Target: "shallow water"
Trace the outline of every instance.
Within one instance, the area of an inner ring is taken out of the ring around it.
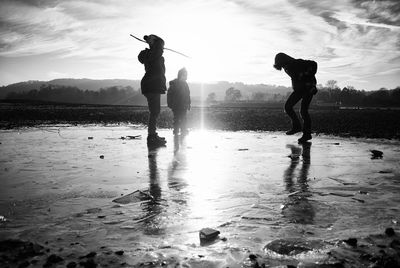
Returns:
[[[355,236],[360,237],[391,227],[397,228],[400,214],[400,147],[398,142],[318,136],[312,140],[312,144],[297,145],[297,136],[286,136],[279,132],[192,131],[185,139],[174,140],[171,130],[160,130],[159,134],[167,138],[167,147],[149,151],[146,145],[146,130],[140,127],[116,126],[52,126],[47,127],[0,131],[0,216],[5,217],[0,222],[0,239],[13,238],[34,241],[57,248],[68,248],[73,252],[97,250],[101,247],[125,250],[124,259],[128,264],[174,258],[192,267],[240,267],[250,252],[264,256],[271,253],[263,249],[267,243],[279,238],[303,238],[333,242]],[[200,244],[198,231],[206,226],[221,231],[220,238],[206,245]],[[141,200],[133,199],[122,204],[112,200],[140,190],[152,197]],[[382,150],[384,154],[382,159],[371,159],[370,149]],[[316,261],[319,254],[300,257]],[[128,139],[128,135],[141,135],[143,139]]]

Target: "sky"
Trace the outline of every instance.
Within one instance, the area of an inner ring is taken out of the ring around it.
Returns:
[[[240,82],[248,84],[270,84],[290,86],[290,79],[284,72],[275,70],[272,66],[276,53],[283,52],[295,58],[312,59],[318,63],[317,81],[324,86],[328,80],[337,80],[340,87],[353,86],[358,89],[375,90],[384,87],[390,89],[400,86],[400,1],[340,0],[160,0],[0,0],[0,86],[27,80],[49,80],[58,78],[125,79],[141,79],[144,73],[144,66],[138,62],[137,55],[147,45],[129,36],[132,34],[141,38],[147,34],[156,34],[164,39],[166,47],[190,55],[190,59],[169,51],[164,52],[167,80],[175,79],[179,68],[187,67],[189,82],[202,82],[207,83],[219,81]]]

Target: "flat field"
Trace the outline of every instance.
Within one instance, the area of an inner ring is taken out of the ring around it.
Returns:
[[[148,116],[147,107],[133,106],[90,105],[42,104],[30,104],[0,103],[0,129],[6,129],[40,125],[45,124],[70,124],[74,125],[89,124],[146,124]],[[313,132],[317,134],[329,134],[343,136],[348,136],[374,138],[400,139],[400,110],[390,109],[380,109],[374,108],[362,109],[313,108],[310,111],[313,123]],[[188,114],[188,126],[194,130],[201,127],[209,129],[220,130],[284,131],[290,128],[290,120],[284,112],[282,107],[266,107],[193,107]],[[166,107],[162,107],[161,113],[158,124],[160,128],[172,128],[172,111]]]

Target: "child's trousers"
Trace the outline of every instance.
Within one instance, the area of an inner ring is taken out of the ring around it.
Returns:
[[[174,117],[173,128],[174,128],[173,133],[176,135],[180,134],[179,133],[179,129],[181,134],[185,134],[187,132],[186,119],[187,114],[187,110],[174,110],[173,113]]]

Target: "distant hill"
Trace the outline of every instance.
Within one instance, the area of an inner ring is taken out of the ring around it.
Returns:
[[[106,88],[116,86],[124,87],[129,86],[136,90],[140,90],[140,80],[116,79],[105,79],[101,80],[89,79],[72,79],[67,78],[63,79],[56,79],[48,81],[40,81],[34,80],[12,84],[0,87],[0,99],[4,99],[9,93],[14,92],[18,93],[23,92],[27,92],[34,89],[39,90],[42,85],[54,85],[76,87],[82,90],[98,91],[102,88]],[[197,83],[189,83],[192,97],[197,98],[203,95],[205,98],[210,93],[214,92],[218,100],[224,100],[225,92],[228,88],[233,87],[240,90],[244,98],[248,96],[250,97],[253,93],[260,92],[266,93],[271,95],[276,94],[286,95],[286,93],[291,91],[292,89],[288,87],[260,84],[250,85],[236,82],[236,83],[222,81],[220,82],[203,84]]]
[[[87,79],[71,79],[67,78],[65,79],[56,79],[48,81],[44,81],[32,80],[24,82],[21,82],[0,87],[0,99],[4,99],[8,93],[14,92],[18,93],[23,92],[27,92],[34,89],[39,90],[42,85],[55,85],[76,87],[82,90],[98,91],[102,88],[106,88],[114,86],[123,86],[121,87],[130,86],[137,90],[140,88],[140,80],[116,79],[105,79],[101,80]]]
[[[89,79],[56,79],[49,81],[27,81],[0,87],[0,99],[7,99],[7,101],[39,101],[63,103],[86,104],[134,105],[147,105],[147,101],[140,91],[140,80],[114,79],[97,80]],[[234,83],[224,81],[204,84],[196,83],[189,83],[191,94],[192,105],[197,106],[207,99],[209,93],[215,93],[214,98],[207,103],[214,103],[224,101],[228,88],[230,93],[235,92],[235,99],[227,99],[226,103],[238,105],[245,103],[283,103],[287,98],[287,93],[292,92],[290,87],[261,84],[251,85],[238,82]],[[342,89],[319,86],[318,92],[313,99],[313,103],[324,106],[369,107],[400,107],[400,87],[388,90],[383,88],[376,91],[369,91],[357,90],[351,87]],[[162,105],[166,105],[166,96],[164,93],[161,98]],[[228,97],[232,97],[231,93]]]
[[[123,87],[130,86],[136,90],[140,89],[140,80],[117,79],[105,79],[101,80],[87,79],[55,79],[48,82],[50,84],[66,86],[73,86],[83,90],[88,90],[97,91],[101,89],[102,88],[106,88],[114,86],[121,86]]]
[[[265,93],[269,95],[280,94],[285,96],[287,93],[292,91],[292,87],[277,86],[273,85],[261,84],[246,84],[239,82],[234,82],[221,81],[214,83],[203,84],[197,83],[189,83],[191,94],[193,96],[200,96],[203,88],[203,96],[207,97],[208,94],[213,92],[216,94],[217,100],[224,100],[226,90],[232,87],[236,89],[240,90],[243,97],[242,99],[250,98],[253,93],[261,92],[259,93]]]

